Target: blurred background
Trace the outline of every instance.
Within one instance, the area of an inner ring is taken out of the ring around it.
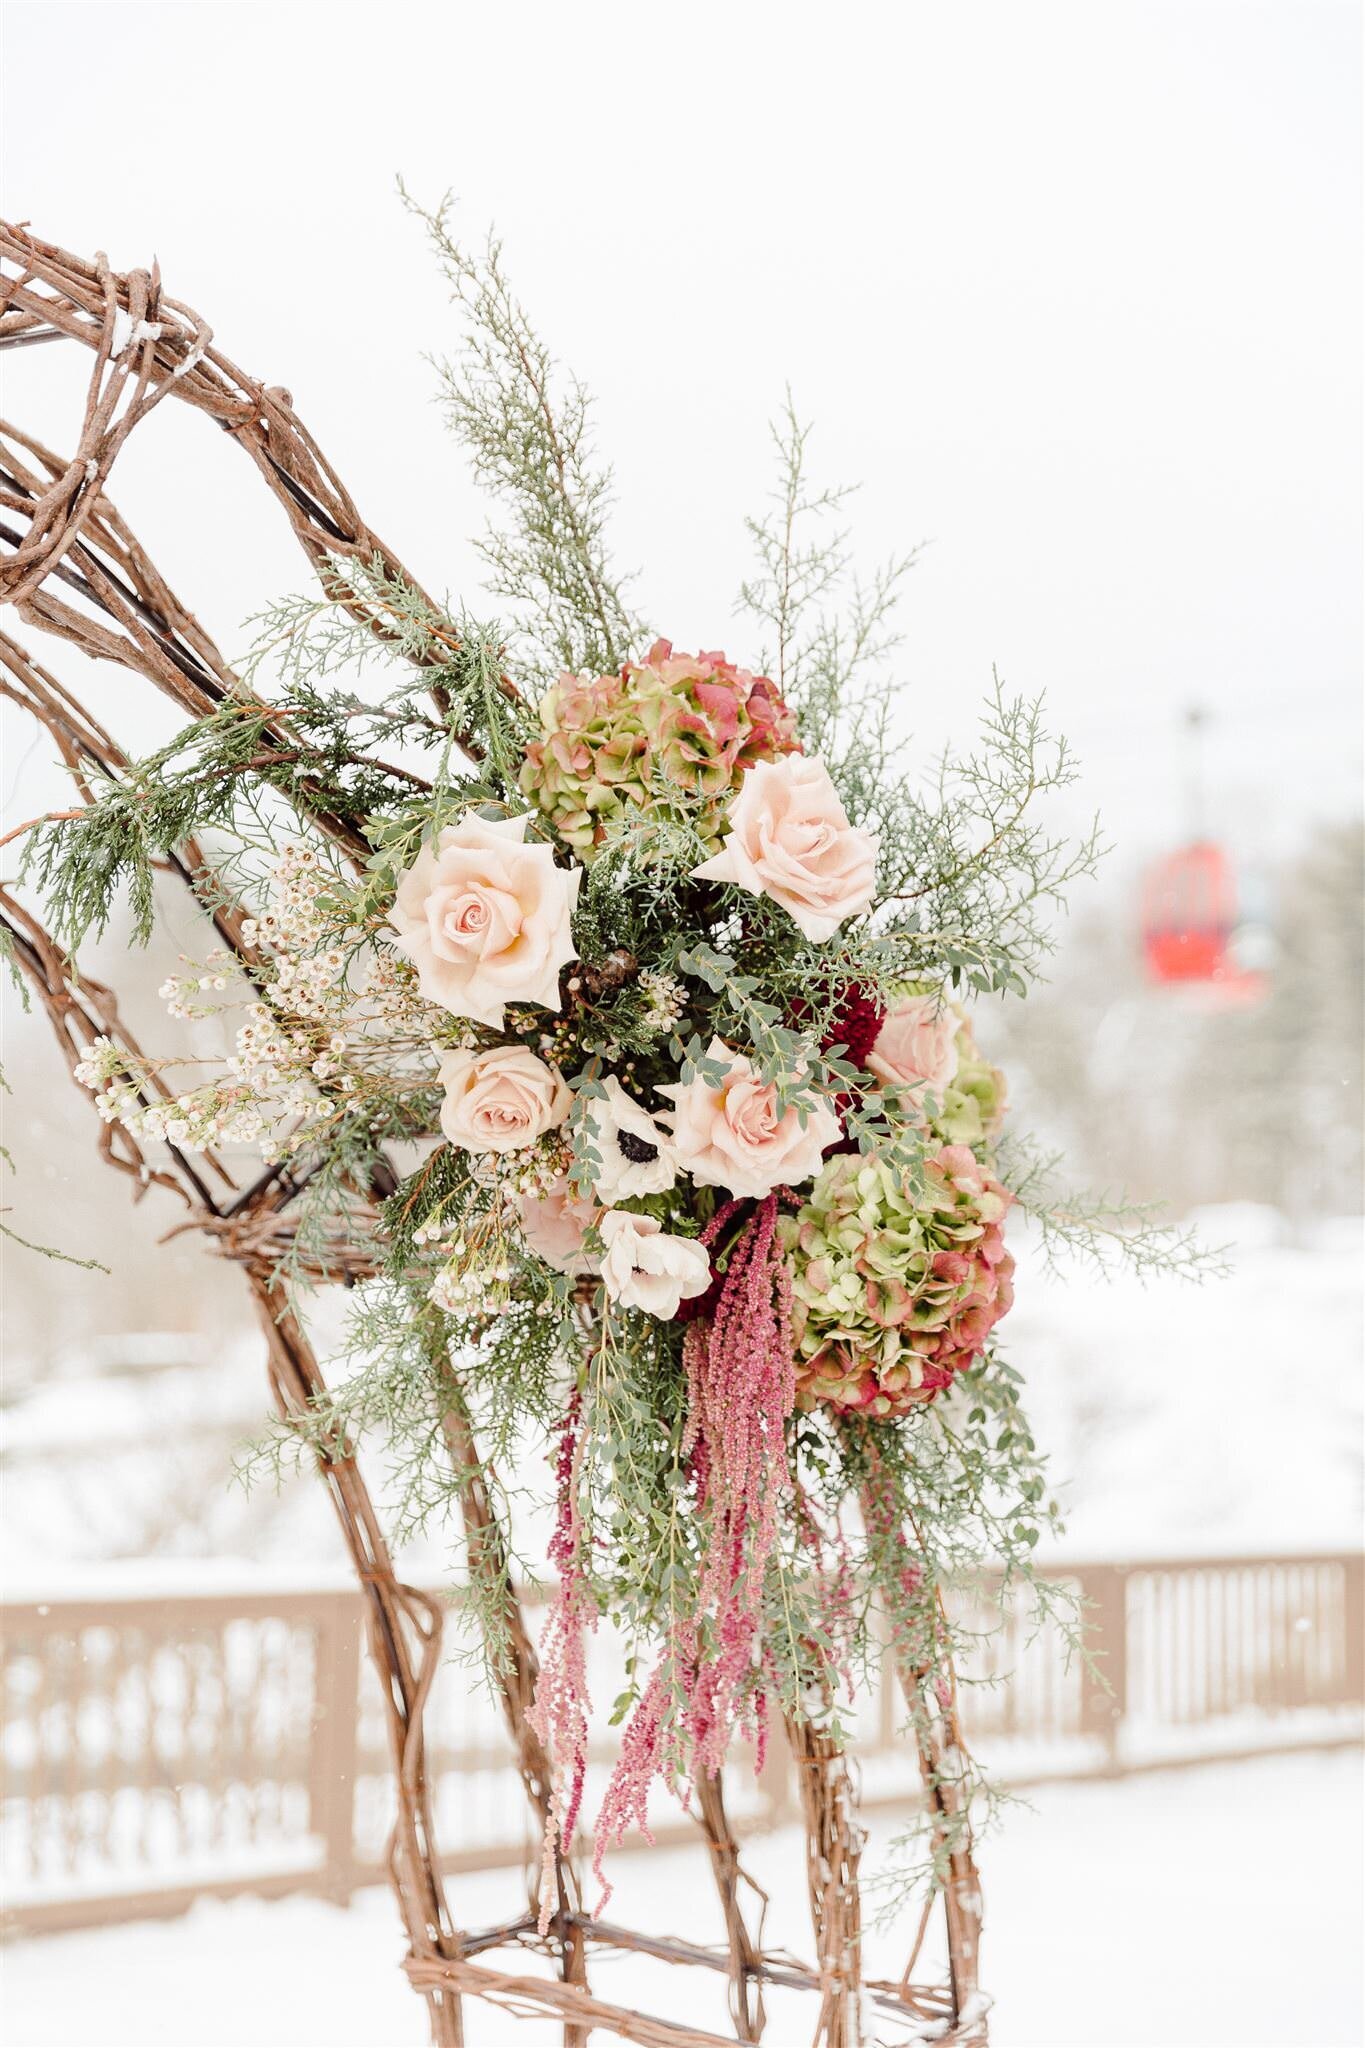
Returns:
[[[427,584],[478,607],[480,504],[437,415],[428,352],[454,345],[453,317],[393,178],[428,202],[453,187],[467,238],[497,225],[514,283],[554,349],[592,385],[640,605],[676,643],[752,656],[733,598],[747,564],[742,521],[771,487],[767,423],[790,383],[822,481],[863,481],[849,511],[864,564],[921,541],[898,650],[911,774],[969,735],[992,674],[1046,703],[1085,771],[1054,817],[1076,830],[1097,810],[1114,851],[1071,904],[1047,986],[976,1021],[1024,1123],[1067,1154],[1075,1183],[1160,1201],[1229,1251],[1229,1274],[1200,1288],[1048,1273],[1029,1244],[1008,1339],[1070,1518],[1059,1560],[1127,1630],[1128,1692],[1102,1729],[1047,1645],[1018,1648],[1013,1707],[983,1694],[981,1745],[1032,1801],[986,1849],[988,1982],[1003,2044],[1340,2044],[1359,2040],[1362,972],[1360,11],[1328,1],[806,7],[130,5],[5,6],[3,209],[45,237],[126,268],[152,260],[244,368],[286,388],[368,518]],[[46,1030],[5,997],[6,1121],[15,1227],[113,1269],[84,1273],[5,1245],[6,1728],[9,2044],[402,2043],[423,2038],[391,1905],[373,1884],[386,1800],[375,1710],[358,1677],[344,1562],[320,1490],[234,1484],[234,1458],[264,1424],[262,1350],[236,1279],[186,1238],[155,1248],[175,1214],[96,1166],[90,1109],[65,1082]],[[295,543],[204,418],[166,404],[120,459],[115,500],[230,656],[247,644],[249,616],[304,581]],[[446,1675],[442,1802],[465,1859],[455,1905],[483,1923],[516,1891],[525,1822],[467,1672]],[[56,346],[7,359],[5,411],[56,449],[73,443],[87,363]],[[159,981],[198,937],[185,913],[141,959],[116,925],[90,964],[116,972],[131,1021],[156,1041]],[[57,649],[50,661],[134,751],[172,729],[152,692]],[[631,1918],[695,1935],[681,1849],[618,1860]],[[799,1949],[783,1792],[750,1792],[751,1860],[773,1888],[779,1938]],[[43,740],[5,724],[6,826],[65,799]],[[314,1729],[352,1726],[354,1805],[322,1824]],[[878,1850],[904,1797],[893,1754],[869,1750]],[[97,2025],[69,1986],[93,1970],[116,1988]],[[474,2042],[544,2038],[487,2014]],[[433,1585],[447,1563],[435,1541],[404,1562]],[[623,1964],[607,1996],[666,1996]],[[286,1958],[303,1946],[320,1973],[302,1992]]]

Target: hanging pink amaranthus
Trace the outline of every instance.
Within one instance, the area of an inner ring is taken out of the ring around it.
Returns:
[[[688,1322],[683,1351],[689,1389],[689,1414],[683,1441],[696,1502],[706,1528],[705,1560],[695,1610],[674,1625],[671,1641],[627,1724],[596,1826],[594,1868],[600,1878],[604,1849],[619,1845],[632,1825],[645,1833],[648,1790],[653,1779],[720,1770],[732,1732],[741,1724],[750,1729],[761,1764],[764,1702],[756,1688],[758,1630],[766,1565],[776,1539],[779,1502],[788,1484],[784,1429],[795,1400],[790,1277],[776,1230],[778,1191],[759,1201],[730,1250],[726,1272],[707,1316]],[[700,1240],[711,1249],[745,1205],[732,1200],[719,1210]],[[667,1731],[668,1707],[672,1698],[681,1698],[684,1746]]]
[[[602,1888],[594,1912],[600,1918],[613,1891],[605,1875],[603,1860],[608,1847],[619,1847],[630,1828],[637,1828],[649,1844],[654,1843],[647,1818],[649,1788],[656,1778],[669,1782],[679,1774],[683,1763],[675,1735],[669,1729],[667,1717],[673,1660],[691,1663],[694,1644],[690,1628],[681,1632],[686,1640],[668,1647],[624,1727],[618,1754],[594,1828],[593,1871]]]
[[[717,1553],[739,1543],[741,1555],[746,1528],[752,1530],[747,1576],[759,1585],[774,1536],[777,1503],[786,1478],[785,1425],[794,1405],[795,1387],[791,1278],[776,1230],[779,1194],[776,1190],[758,1203],[731,1249],[720,1292],[709,1317],[692,1322],[683,1343],[690,1404],[682,1451],[692,1455],[700,1502],[712,1515],[712,1556],[707,1579],[715,1580]],[[711,1249],[743,1205],[733,1200],[722,1206],[701,1237]]]
[[[554,1860],[556,1841],[565,1855],[570,1851],[586,1774],[590,1702],[586,1678],[585,1631],[595,1630],[599,1609],[582,1561],[582,1528],[578,1502],[582,1395],[576,1391],[564,1418],[556,1456],[557,1516],[547,1555],[558,1571],[558,1585],[541,1638],[539,1676],[528,1719],[553,1759],[554,1785],[543,1845],[539,1932],[546,1934],[555,1899]]]
[[[732,1730],[744,1712],[747,1683],[752,1675],[766,1564],[776,1538],[778,1504],[788,1482],[784,1429],[795,1399],[790,1276],[776,1230],[779,1196],[775,1190],[758,1204],[730,1251],[724,1282],[710,1319],[692,1323],[683,1342],[690,1403],[683,1450],[692,1454],[698,1503],[708,1522],[708,1543],[697,1608],[710,1637],[709,1652],[697,1662],[686,1722],[698,1766],[710,1772],[720,1769]],[[702,1237],[709,1246],[719,1238],[740,1207],[732,1202],[722,1207]]]

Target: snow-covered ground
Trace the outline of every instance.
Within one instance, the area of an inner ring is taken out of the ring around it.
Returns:
[[[1361,2041],[1361,1773],[1358,1759],[1339,1753],[1205,1767],[1112,1783],[1045,1786],[981,1851],[987,1910],[984,1957],[997,2048],[1352,2048]],[[419,2004],[397,1971],[403,1943],[389,1896],[375,1891],[346,1911],[314,1901],[201,1903],[185,1919],[26,1941],[7,1952],[4,2039],[8,2048],[410,2048],[427,2038]],[[708,1942],[718,1936],[709,1890],[693,1854],[663,1851],[614,1859],[614,1917]],[[648,2004],[724,2030],[720,1980],[627,1957],[598,1962],[593,1982],[609,2000]],[[748,1844],[745,1860],[772,1896],[767,1939],[806,1953],[799,1838],[789,1830]],[[514,1873],[455,1881],[452,1906],[466,1925],[482,1925],[519,1908]],[[469,2048],[541,2048],[558,2035],[473,2002],[467,2009]],[[791,2048],[810,2037],[809,2008],[793,1993],[770,1995],[769,2048]],[[896,1822],[879,1816],[866,1862],[881,1862]],[[872,1936],[872,1962],[890,1965],[904,1935]]]

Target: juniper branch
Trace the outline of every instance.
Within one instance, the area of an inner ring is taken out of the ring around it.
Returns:
[[[423,223],[442,272],[468,320],[468,331],[454,357],[435,360],[447,424],[469,454],[475,478],[508,513],[505,527],[490,527],[480,549],[492,572],[491,591],[513,604],[542,667],[611,671],[643,640],[646,630],[623,596],[624,582],[611,565],[605,530],[613,499],[613,471],[595,458],[590,430],[591,398],[579,379],[562,372],[507,281],[500,240],[491,235],[479,256],[468,252],[450,231],[450,196],[430,211],[413,199],[399,181],[403,203]]]

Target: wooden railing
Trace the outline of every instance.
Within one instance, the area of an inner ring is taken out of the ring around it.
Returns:
[[[339,1900],[378,1878],[393,1797],[379,1703],[360,1643],[361,1601],[350,1591],[48,1601],[3,1608],[4,1879],[7,1930],[30,1932],[174,1912],[202,1894],[315,1892]],[[1102,1680],[1065,1655],[1060,1637],[1012,1608],[967,1675],[965,1716],[976,1752],[1007,1781],[1100,1774],[1357,1739],[1362,1697],[1362,1559],[1345,1554],[1056,1566],[1087,1603]],[[499,1718],[472,1675],[452,1659],[432,1698],[427,1717],[443,1838],[458,1843],[451,1869],[489,1868],[534,1854]],[[889,1683],[864,1711],[858,1737],[868,1804],[899,1804],[915,1797],[913,1758],[897,1740],[899,1710]],[[779,1764],[758,1779],[738,1765],[729,1797],[741,1829],[775,1825],[787,1816],[789,1792]],[[617,1689],[610,1639],[601,1640],[590,1676],[599,1699]],[[693,1824],[660,1810],[658,1836],[692,1836]]]

